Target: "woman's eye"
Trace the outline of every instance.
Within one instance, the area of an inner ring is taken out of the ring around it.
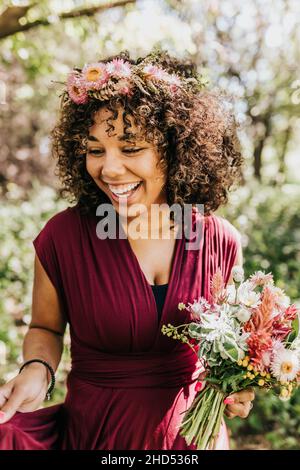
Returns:
[[[99,149],[89,149],[88,152],[90,154],[95,155],[99,155],[104,152],[103,151]],[[141,148],[137,148],[133,149],[134,148],[129,148],[127,149],[123,149],[124,152],[129,153],[134,153],[138,152],[142,150]]]
[[[143,149],[137,148],[133,149],[131,148],[129,149],[124,149],[124,152],[133,153],[137,152]]]
[[[98,149],[89,149],[88,152],[88,154],[97,155],[101,153],[102,151]]]

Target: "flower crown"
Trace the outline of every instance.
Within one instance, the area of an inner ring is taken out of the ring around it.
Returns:
[[[108,100],[113,96],[118,95],[125,95],[132,96],[134,92],[134,87],[138,87],[143,93],[151,96],[150,91],[157,93],[161,87],[167,92],[173,94],[179,89],[184,91],[190,87],[200,89],[207,84],[200,78],[192,78],[179,77],[177,74],[168,72],[161,67],[150,63],[134,65],[122,59],[114,59],[107,63],[101,62],[86,64],[82,69],[74,68],[68,75],[66,84],[68,97],[76,104],[83,104],[87,103],[90,97],[103,101]]]

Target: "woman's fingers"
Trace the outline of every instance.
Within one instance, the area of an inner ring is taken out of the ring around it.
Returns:
[[[12,388],[12,384],[8,383],[0,387],[0,411],[8,399],[11,393]]]
[[[253,388],[248,388],[237,392],[236,392],[230,395],[226,398],[230,398],[234,399],[235,403],[244,403],[249,401],[253,401],[255,398],[255,393]]]
[[[0,425],[10,420],[24,400],[24,393],[22,389],[16,387],[11,394],[6,402],[1,409],[0,421]]]
[[[232,419],[237,416],[233,413],[232,413],[226,408],[224,413],[228,419]]]
[[[227,405],[225,412],[226,416],[230,418],[237,416],[242,417],[240,418],[245,418],[248,416],[251,409],[251,401],[246,401],[248,402],[239,403],[235,403],[231,405]]]

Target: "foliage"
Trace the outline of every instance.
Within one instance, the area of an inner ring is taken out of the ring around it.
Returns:
[[[31,298],[33,275],[34,250],[32,242],[48,219],[55,213],[66,207],[65,202],[58,200],[53,189],[46,187],[40,187],[36,182],[29,200],[19,200],[20,190],[16,185],[10,183],[8,197],[6,201],[2,203],[0,210],[0,382],[5,382],[15,376],[23,359],[21,354],[23,338],[28,328],[31,316]],[[66,370],[69,366],[69,334],[68,329],[65,336],[65,348],[62,361],[57,378],[58,384],[64,383]],[[49,404],[53,401],[60,401],[66,391],[58,385]]]

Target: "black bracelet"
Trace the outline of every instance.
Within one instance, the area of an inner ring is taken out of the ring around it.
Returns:
[[[47,367],[50,372],[51,376],[51,383],[46,395],[45,399],[50,400],[51,396],[51,392],[53,391],[55,384],[55,374],[53,369],[46,361],[39,359],[33,359],[25,362],[21,367],[19,371],[19,375],[20,374],[24,367],[29,364],[35,362],[39,362],[43,364]]]

